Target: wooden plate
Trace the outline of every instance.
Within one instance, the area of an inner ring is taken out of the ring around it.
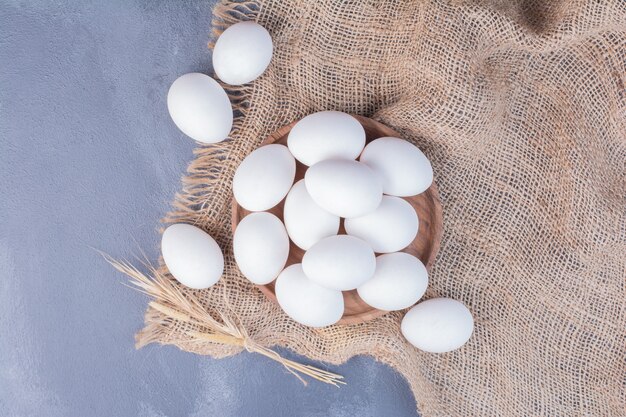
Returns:
[[[436,186],[434,182],[429,189],[419,195],[405,198],[414,208],[419,218],[419,231],[414,241],[402,251],[413,255],[420,259],[429,271],[432,266],[439,249],[442,230],[442,210]],[[357,290],[343,291],[345,308],[344,314],[338,324],[355,324],[371,320],[387,313],[367,305],[358,295]],[[355,116],[365,129],[367,143],[377,138],[385,136],[402,137],[396,131],[374,120],[360,116]],[[296,122],[294,122],[281,128],[264,140],[260,146],[274,143],[286,145],[288,134]],[[232,228],[234,232],[240,220],[250,213],[237,204],[233,197],[232,208]],[[286,266],[301,262],[304,251],[291,242],[289,256]],[[274,289],[274,282],[257,287],[271,300],[276,301]],[[296,160],[296,174],[294,183],[303,178],[307,167]],[[283,221],[283,213],[284,199],[278,205],[268,211]],[[346,234],[342,220],[340,226],[339,234]]]

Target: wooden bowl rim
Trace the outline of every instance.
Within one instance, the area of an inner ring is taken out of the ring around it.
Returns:
[[[443,229],[443,221],[442,206],[440,200],[437,186],[433,179],[432,185],[420,195],[428,193],[430,198],[435,220],[433,230],[432,250],[425,266],[429,273],[438,254],[440,248]],[[346,325],[362,323],[378,318],[390,312],[391,311],[381,310],[371,307],[371,310],[364,311],[356,314],[344,315],[335,325]],[[257,148],[277,142],[281,138],[289,133],[293,127],[299,120],[297,120],[278,129],[269,135],[261,142]],[[364,121],[367,123],[373,123],[376,127],[388,132],[387,136],[402,138],[400,134],[388,126],[380,122],[373,119],[358,115],[352,115],[364,126]],[[238,224],[238,210],[241,208],[233,196],[232,200],[231,215],[231,224],[233,235]],[[275,293],[268,285],[258,285],[254,284],[267,298],[273,302],[278,303]],[[290,240],[290,245],[294,244]]]

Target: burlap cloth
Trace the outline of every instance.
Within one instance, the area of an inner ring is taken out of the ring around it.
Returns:
[[[407,378],[423,416],[613,416],[626,414],[626,1],[524,1],[510,2],[346,1],[261,0],[254,2],[218,4],[215,11],[217,33],[237,20],[255,19],[271,32],[275,45],[273,61],[265,74],[251,85],[230,91],[239,113],[231,141],[200,148],[166,222],[189,222],[203,227],[217,239],[226,254],[226,273],[218,286],[197,293],[208,310],[233,309],[254,339],[266,346],[281,345],[314,359],[337,364],[362,353],[393,366]],[[443,202],[444,224],[443,238],[426,297],[444,296],[463,301],[475,315],[475,334],[461,350],[441,355],[424,353],[410,346],[399,333],[400,312],[360,325],[309,329],[293,322],[240,275],[233,259],[231,245],[231,182],[235,168],[270,132],[307,114],[328,108],[372,117],[396,129],[421,148],[431,160]],[[185,343],[180,324],[149,308],[139,343],[175,343],[184,349],[221,358],[240,350],[212,344]]]

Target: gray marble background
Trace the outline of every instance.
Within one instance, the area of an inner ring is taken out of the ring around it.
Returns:
[[[132,335],[142,327],[146,298],[124,286],[124,280],[91,248],[98,248],[120,259],[138,254],[141,247],[152,261],[158,259],[159,223],[179,186],[180,177],[191,160],[194,143],[177,130],[168,116],[165,100],[168,86],[180,75],[194,70],[211,74],[210,52],[206,49],[214,1],[86,0],[0,0],[0,417],[197,416],[415,416],[415,401],[405,381],[389,368],[366,357],[356,357],[343,366],[329,368],[344,375],[349,385],[340,389],[313,382],[306,387],[271,360],[245,353],[221,361],[189,354],[172,347],[150,346],[136,352]]]

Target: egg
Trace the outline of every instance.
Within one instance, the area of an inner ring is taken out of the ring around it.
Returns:
[[[226,29],[219,37],[215,45],[212,57],[213,67],[219,79],[231,85],[239,85],[248,83],[256,79],[266,70],[272,58],[273,46],[271,37],[267,30],[256,22],[244,21],[233,25]]]
[[[403,139],[391,137],[382,137],[371,142],[366,146],[361,155],[360,160],[381,176],[383,183],[383,193],[391,195],[405,197],[420,194],[429,188],[433,181],[433,170],[430,162],[424,154],[414,145]]]
[[[195,140],[204,143],[214,143],[219,142],[227,138],[231,130],[233,122],[233,114],[229,98],[221,86],[209,76],[199,73],[190,73],[180,76],[170,87],[167,97],[167,105],[170,116],[178,128],[185,134]]]
[[[330,159],[319,162],[308,169],[305,174],[305,182],[306,188],[313,201],[328,212],[338,216],[348,218],[361,216],[376,209],[382,200],[382,182],[379,176],[367,166],[356,161],[337,159]]]
[[[360,298],[369,305],[380,310],[391,311],[405,309],[416,303],[425,293],[428,283],[428,274],[426,268],[419,259],[407,253],[401,252],[380,255],[376,259],[376,269],[372,278],[357,288]]]
[[[376,266],[376,259],[373,251],[367,243],[355,237],[346,235],[337,235],[322,239],[305,252],[302,261],[302,267],[306,277],[327,288],[343,291],[354,289],[363,284],[373,276]]]
[[[236,228],[233,238],[233,249],[236,262],[243,275],[253,283],[259,285],[264,285],[274,280],[285,266],[289,252],[289,241],[286,230],[280,220],[271,213],[263,212],[250,214],[242,219]]]
[[[338,234],[340,218],[324,210],[314,202],[308,193],[305,186],[304,180],[299,180],[292,188],[287,195],[284,206],[283,218],[288,235],[295,244],[302,249],[306,250],[323,238]]]
[[[334,324],[342,317],[344,309],[344,301],[341,291],[325,288],[314,282],[305,276],[301,264],[295,264],[288,267],[278,276],[275,286],[276,299],[285,313],[295,321],[310,327],[322,327]]]
[[[383,196],[381,203],[375,210],[362,216],[345,219],[344,224],[347,234],[355,236],[368,242],[376,253],[389,253],[398,251],[408,246],[417,236],[419,223],[417,214],[412,205],[402,198],[390,196]]]
[[[445,353],[459,348],[467,342],[473,333],[474,321],[471,313],[464,304],[456,300],[445,298],[435,298],[420,303],[414,307],[406,314],[401,323],[401,331],[404,337],[414,346],[427,352],[436,353]]]
[[[202,230],[194,226],[180,223],[169,226],[162,235],[161,248],[163,259],[169,271],[181,284],[194,289],[203,289],[214,285],[222,275],[224,267],[224,258],[219,246],[211,236]]]
[[[325,159],[344,159],[355,160],[364,148],[366,135],[364,129],[357,119],[350,115],[339,111],[323,111],[306,116],[295,124],[288,135],[288,147],[297,160],[309,167]]]
[[[236,201],[244,208],[250,211],[260,211],[267,210],[275,206],[286,196],[294,181],[296,169],[295,160],[285,145],[271,144],[260,147],[248,155],[242,162],[236,170],[233,181],[233,191]]]

